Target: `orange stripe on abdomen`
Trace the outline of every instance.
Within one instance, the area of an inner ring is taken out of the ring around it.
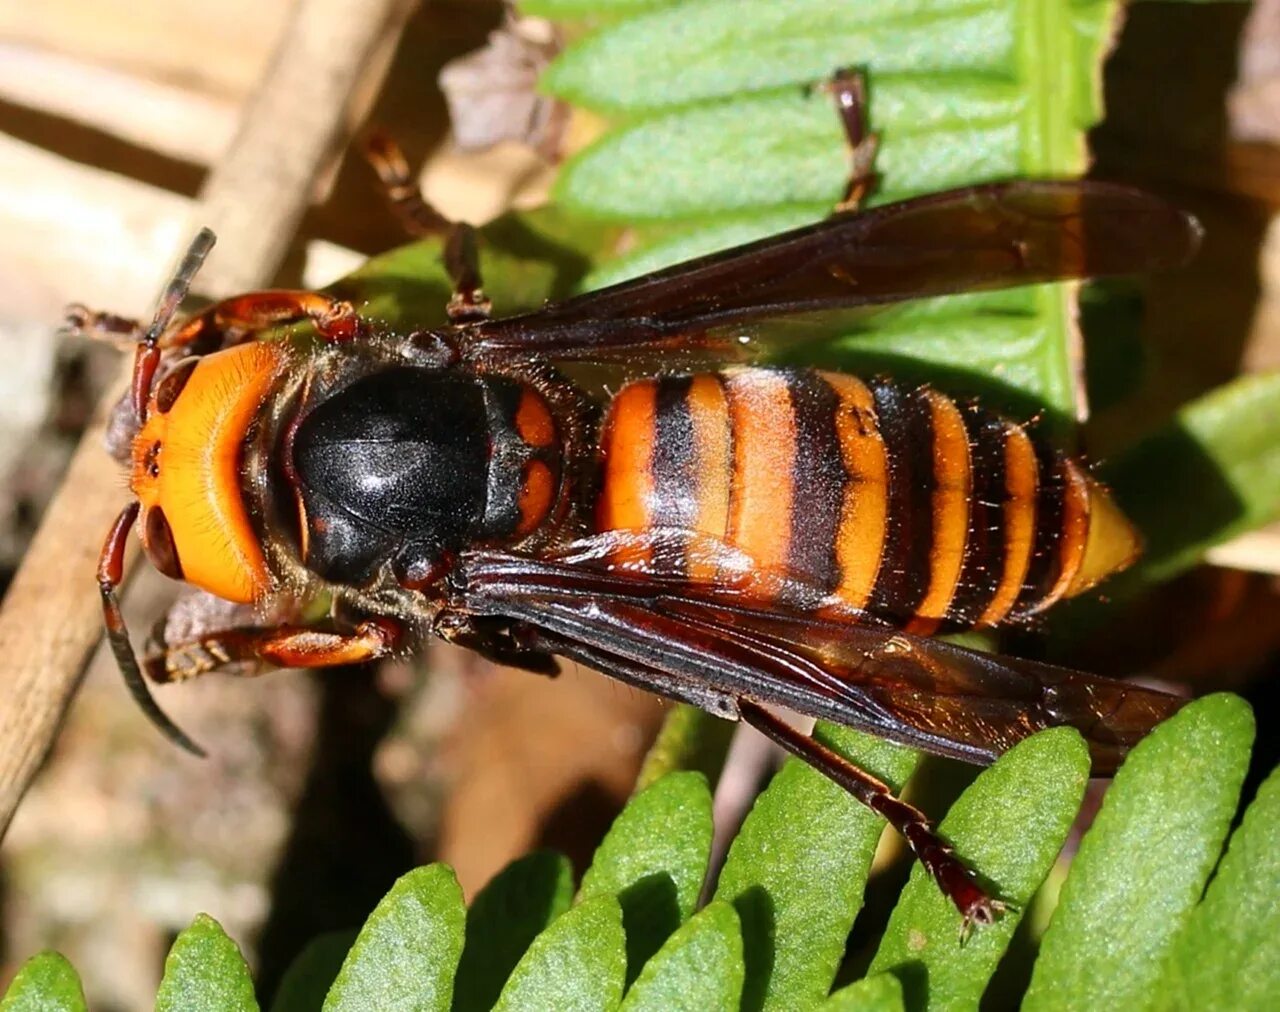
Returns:
[[[1004,565],[994,596],[975,624],[979,627],[997,625],[1006,618],[1021,592],[1033,552],[1036,527],[1036,502],[1038,486],[1038,465],[1034,446],[1022,428],[1006,422],[1004,463],[1005,479],[1003,510],[1004,550]]]
[[[793,469],[795,454],[796,427],[786,375],[779,372],[748,368],[724,374],[732,436],[732,474],[726,540],[748,554],[760,567],[780,573],[787,567],[793,504]]]
[[[927,635],[934,631],[947,614],[956,592],[964,562],[969,529],[972,482],[968,434],[959,410],[951,399],[931,389],[926,394],[932,415],[933,446],[932,536],[927,591],[906,631]]]
[[[728,526],[733,463],[732,440],[728,402],[721,377],[717,374],[701,374],[693,377],[688,394],[688,408],[691,419],[696,467],[696,531],[718,540],[725,539]],[[717,563],[694,552],[687,558],[688,574],[691,579],[709,582],[715,581],[718,570]]]
[[[604,422],[601,440],[603,471],[602,489],[597,505],[597,525],[600,530],[641,530],[653,526],[652,506],[655,493],[652,468],[656,427],[657,380],[646,380],[628,385],[613,399]],[[629,548],[622,561],[641,562],[647,560],[649,552]]]
[[[839,397],[835,423],[848,478],[837,536],[836,555],[840,576],[835,595],[854,609],[864,608],[872,592],[881,561],[887,521],[887,483],[888,468],[885,446],[878,430],[871,392],[863,382],[852,376],[828,373],[823,376]]]
[[[1064,458],[1056,463],[1061,485],[1061,506],[1055,518],[1059,527],[1051,531],[1043,530],[1043,522],[1038,525],[1037,540],[1044,542],[1036,547],[1038,551],[1052,554],[1056,576],[1046,592],[1036,600],[1024,600],[1018,617],[1036,614],[1051,606],[1063,597],[1074,580],[1084,558],[1090,523],[1090,491],[1087,477],[1074,461]]]

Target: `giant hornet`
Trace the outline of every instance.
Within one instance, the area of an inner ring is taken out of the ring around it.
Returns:
[[[1020,181],[972,186],[860,211],[875,140],[861,126],[861,79],[841,73],[834,82],[856,167],[844,205],[825,221],[562,301],[520,316],[490,318],[469,228],[448,223],[419,198],[393,145],[375,145],[375,162],[398,210],[422,232],[448,227],[444,261],[455,287],[446,325],[398,333],[362,318],[351,304],[320,292],[272,291],[239,295],[175,323],[175,312],[213,237],[200,233],[148,328],[79,309],[81,327],[135,334],[130,503],[104,544],[98,573],[109,641],[134,696],[168,738],[199,751],[152,701],[116,601],[125,543],[135,522],[147,555],[161,573],[258,610],[259,620],[170,645],[146,658],[146,674],[163,683],[246,662],[312,668],[374,660],[432,633],[505,664],[551,675],[560,657],[756,728],[836,781],[898,828],[967,923],[991,921],[1001,908],[916,809],[894,797],[888,787],[766,709],[775,704],[946,756],[983,764],[1039,728],[1071,724],[1087,739],[1096,775],[1109,775],[1134,743],[1181,704],[1172,695],[1043,663],[979,652],[929,637],[938,632],[1016,626],[1130,564],[1140,537],[1089,470],[1016,423],[931,389],[808,369],[742,364],[742,352],[789,341],[754,329],[768,319],[876,306],[926,296],[1178,266],[1195,250],[1200,230],[1192,218],[1141,191],[1097,181]],[[611,394],[568,376],[583,363],[624,378]],[[309,321],[318,337],[310,344],[259,337],[282,324]],[[303,621],[304,604],[328,597],[332,604],[324,621]]]

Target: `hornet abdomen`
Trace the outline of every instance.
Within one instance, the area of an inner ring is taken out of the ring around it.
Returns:
[[[1061,598],[1080,593],[1129,563],[1138,553],[1139,537],[1103,487],[1078,464],[999,415],[956,402],[935,390],[812,370],[745,368],[730,371],[648,379],[628,385],[611,402],[601,441],[604,475],[597,513],[600,530],[675,528],[710,536],[744,552],[763,570],[794,576],[824,597],[915,632],[994,626],[1034,615]],[[680,562],[691,580],[715,580],[714,563],[692,551]]]

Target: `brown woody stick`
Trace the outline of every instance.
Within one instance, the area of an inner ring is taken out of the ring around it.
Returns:
[[[339,149],[353,116],[352,99],[361,88],[370,93],[412,5],[404,0],[299,0],[265,77],[246,106],[236,138],[221,162],[214,166],[193,213],[191,230],[206,223],[219,234],[221,255],[215,252],[200,279],[201,291],[216,296],[269,283],[278,270],[323,169]],[[0,608],[0,835],[7,829],[16,808],[47,753],[102,630],[94,570],[102,538],[124,498],[118,468],[103,449],[102,418],[126,385],[123,381],[104,403],[75,453],[64,480]],[[157,264],[157,292],[168,265]]]

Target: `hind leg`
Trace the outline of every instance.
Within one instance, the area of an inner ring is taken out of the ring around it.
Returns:
[[[424,197],[412,176],[404,153],[391,138],[381,133],[375,133],[366,140],[365,154],[377,175],[392,210],[410,235],[417,237],[444,235],[444,264],[454,290],[446,309],[449,320],[457,325],[478,322],[489,318],[492,302],[484,295],[479,267],[475,228],[466,223],[451,221],[434,208]]]
[[[835,213],[854,211],[858,209],[877,182],[874,163],[878,145],[878,136],[868,130],[866,82],[863,71],[841,68],[822,87],[834,98],[850,150],[851,168],[843,197],[836,205]]]

